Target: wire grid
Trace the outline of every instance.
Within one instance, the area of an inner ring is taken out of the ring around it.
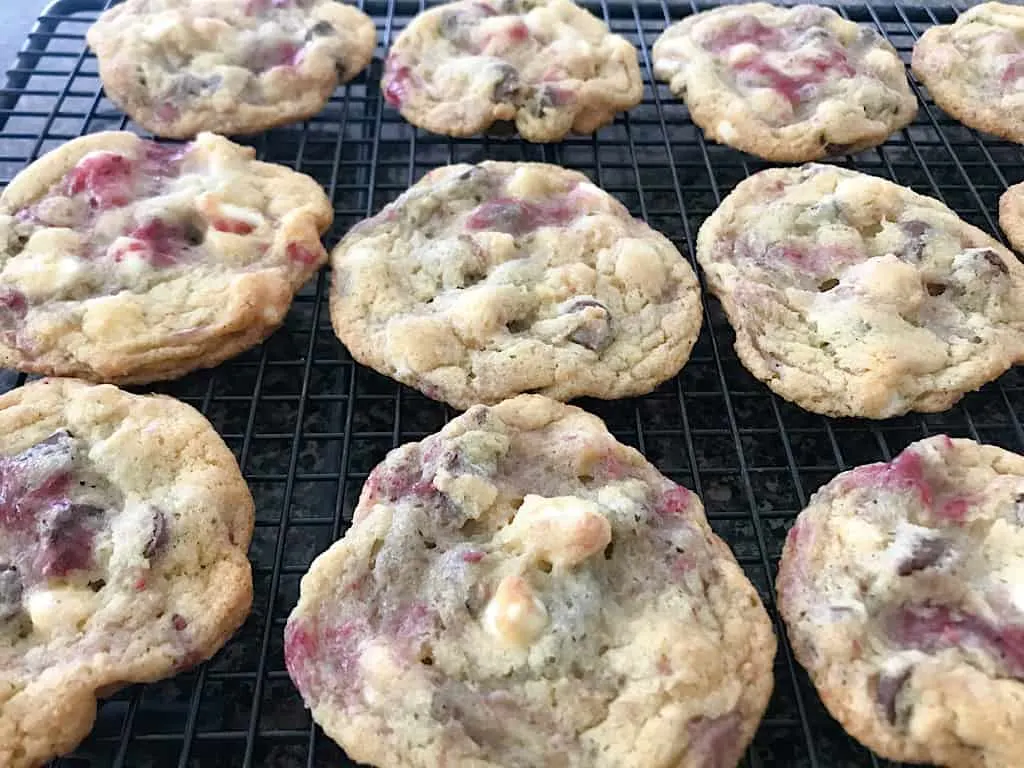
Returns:
[[[128,688],[101,705],[93,733],[74,755],[54,762],[60,768],[115,766],[274,767],[355,765],[314,726],[286,674],[282,654],[282,628],[309,563],[345,531],[367,472],[393,447],[435,432],[453,411],[356,364],[332,333],[327,308],[328,275],[322,273],[301,291],[281,330],[262,345],[216,368],[153,388],[195,405],[209,418],[236,454],[257,502],[257,522],[250,554],[256,580],[253,613],[238,634],[210,663],[162,683]],[[383,53],[395,35],[422,6],[422,0],[363,0],[377,23],[381,47],[371,69],[337,92],[318,118],[253,138],[261,158],[294,168],[321,181],[333,200],[337,219],[326,241],[330,247],[350,226],[388,203],[427,171],[444,163],[493,159],[549,161],[581,170],[671,239],[691,259],[696,229],[735,184],[767,164],[740,152],[707,143],[664,84],[652,85],[650,48],[667,23],[708,6],[699,2],[586,2],[589,8],[637,45],[647,84],[643,103],[593,137],[574,137],[556,145],[531,145],[510,136],[455,140],[416,131],[380,99],[379,82]],[[715,299],[705,297],[705,326],[685,370],[649,396],[616,402],[586,401],[581,404],[604,418],[619,439],[640,449],[662,472],[701,494],[714,529],[730,544],[780,628],[770,587],[786,532],[812,492],[843,468],[890,457],[912,441],[936,432],[967,436],[1023,452],[1024,379],[1014,370],[946,413],[876,422],[829,419],[805,412],[774,396],[746,372],[732,352],[733,336]],[[101,94],[95,59],[85,51],[84,32],[105,5],[104,0],[57,0],[41,16],[0,93],[0,183],[5,184],[29,162],[73,137],[100,130],[134,128]],[[995,203],[1007,185],[1024,179],[1023,148],[976,134],[942,114],[912,80],[923,106],[915,123],[880,148],[840,162],[940,198],[967,220],[998,236]],[[856,767],[886,764],[850,739],[826,713],[786,644],[781,644],[775,668],[776,691],[743,766]],[[929,25],[953,21],[957,8],[851,3],[833,6],[853,21],[876,25],[908,61],[915,40]],[[0,390],[19,385],[24,377],[3,371]]]

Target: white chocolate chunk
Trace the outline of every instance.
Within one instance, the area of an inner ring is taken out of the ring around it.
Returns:
[[[539,636],[547,624],[548,618],[547,611],[543,604],[536,596],[526,580],[518,576],[506,576],[500,583],[493,597],[485,609],[483,616],[483,626],[489,634],[506,644],[522,646],[529,644]]]
[[[71,587],[66,588],[38,589],[29,594],[26,601],[26,608],[35,631],[45,635],[54,635],[60,633],[77,633],[81,627],[96,610],[96,595],[90,590]]]
[[[509,529],[509,537],[520,542],[525,550],[549,561],[554,567],[570,567],[605,549],[611,540],[611,528],[599,505],[591,501],[572,496],[547,498],[531,494],[525,497]]]

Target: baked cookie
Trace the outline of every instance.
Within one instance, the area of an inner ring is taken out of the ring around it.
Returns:
[[[133,120],[157,136],[186,139],[206,130],[226,134],[254,133],[282,124],[306,119],[320,112],[337,86],[352,79],[370,63],[377,42],[373,20],[355,7],[331,0],[128,0],[105,11],[87,33],[88,43],[97,56],[100,76],[107,96]]]
[[[999,206],[999,223],[1011,245],[1019,251],[1024,252],[1024,183],[1020,183],[1011,187],[1001,196]]]
[[[167,397],[130,395],[110,385],[95,386],[66,378],[33,382],[0,397],[0,667],[0,764],[7,768],[30,768],[71,749],[90,731],[98,699],[129,683],[157,681],[212,656],[247,617],[252,599],[251,569],[246,554],[253,528],[253,502],[233,456],[208,422],[191,407]]]
[[[540,396],[524,395],[492,407],[477,405],[435,435],[392,451],[365,482],[350,531],[312,564],[284,633],[287,669],[318,723],[357,761],[393,768],[419,767],[703,768],[735,766],[758,726],[773,686],[774,633],[763,606],[726,545],[711,532],[698,497],[659,474],[638,452],[618,443],[595,416]]]
[[[434,170],[377,215],[353,228],[331,253],[335,284],[330,298],[334,329],[357,361],[461,409],[531,391],[563,400],[585,395],[611,399],[646,393],[677,373],[688,357],[702,323],[699,290],[693,270],[666,238],[630,216],[624,206],[576,172],[545,164],[486,162],[476,165],[453,165]]]
[[[560,141],[568,132],[592,133],[641,101],[643,85],[635,47],[624,38],[610,33],[606,24],[569,0],[460,0],[424,11],[400,34],[388,54],[381,84],[386,98],[409,122],[433,132],[455,136],[470,136],[484,131],[496,121],[513,121],[523,139],[538,142]]]
[[[1024,268],[1010,251],[937,201],[883,179],[832,166],[810,165],[798,168],[764,170],[741,183],[699,230],[697,254],[711,290],[719,297],[736,333],[736,351],[746,368],[778,394],[808,410],[828,415],[885,418],[913,411],[941,412],[1024,358]]]
[[[668,83],[673,93],[685,100],[694,122],[712,139],[776,162],[801,162],[862,150],[883,143],[889,136],[912,121],[917,111],[917,101],[910,89],[904,67],[895,49],[874,30],[843,18],[831,9],[807,4],[783,9],[763,2],[717,8],[690,16],[668,28],[657,40],[652,51],[655,77]]]
[[[178,377],[198,368],[212,366],[260,342],[282,323],[294,294],[327,259],[318,235],[332,223],[332,207],[316,181],[285,168],[253,160],[254,151],[208,133],[187,145],[156,144],[129,133],[109,132],[78,138],[41,158],[19,174],[0,196],[0,365],[34,373],[77,376],[91,380],[138,383]]]
[[[1024,457],[967,440],[938,436],[915,443],[889,463],[871,464],[842,474],[819,490],[788,534],[777,581],[779,607],[797,658],[809,673],[826,706],[850,734],[881,755],[896,761],[933,763],[954,768],[1018,768],[1024,749],[1024,502]]]
[[[1024,144],[1024,7],[990,1],[962,12],[953,25],[933,26],[924,33],[914,47],[912,62],[914,74],[928,89],[935,102],[945,111],[970,127]]]

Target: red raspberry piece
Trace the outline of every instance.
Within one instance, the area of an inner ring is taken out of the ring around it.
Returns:
[[[211,224],[215,230],[232,234],[245,235],[251,233],[255,227],[246,222],[234,219],[222,218],[217,218],[212,220]]]
[[[131,161],[126,157],[115,152],[93,152],[85,157],[70,171],[65,180],[65,188],[68,194],[74,195],[83,193],[87,195],[91,207],[102,210],[123,206],[129,203],[133,197],[132,191],[133,169]]]
[[[752,43],[758,46],[763,46],[767,45],[776,46],[781,42],[782,34],[780,30],[766,25],[754,16],[746,16],[738,20],[734,25],[722,28],[704,42],[704,47],[713,52],[718,53],[740,44]]]
[[[412,75],[410,67],[398,64],[396,59],[389,56],[386,61],[383,78],[385,99],[388,103],[397,108],[407,99],[412,89],[411,81]]]
[[[466,221],[466,228],[470,230],[485,230],[496,231],[514,235],[522,235],[533,231],[542,226],[558,226],[566,224],[574,218],[576,213],[562,201],[554,201],[547,203],[538,203],[516,198],[500,198],[483,203],[471,212]]]
[[[320,254],[308,248],[301,243],[293,242],[288,244],[286,251],[287,257],[292,261],[303,265],[310,266],[315,265],[319,260]]]
[[[687,514],[691,501],[694,494],[683,486],[675,485],[664,494],[657,504],[655,510],[656,514],[663,516],[678,516]]]

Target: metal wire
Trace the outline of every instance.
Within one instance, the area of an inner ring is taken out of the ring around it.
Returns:
[[[355,364],[331,332],[327,307],[328,277],[322,273],[300,292],[282,330],[264,344],[215,369],[155,388],[201,408],[236,453],[257,502],[257,526],[250,553],[255,575],[254,611],[239,634],[207,665],[159,684],[131,687],[101,705],[94,732],[74,755],[55,762],[60,768],[273,766],[352,766],[339,749],[314,728],[283,668],[281,629],[297,597],[298,583],[314,557],[345,531],[366,474],[392,447],[437,431],[452,411]],[[507,136],[454,140],[417,131],[382,101],[378,85],[383,54],[396,33],[422,8],[422,0],[365,0],[365,10],[376,18],[382,48],[369,71],[338,91],[322,114],[301,125],[279,128],[252,140],[261,158],[294,168],[319,180],[331,196],[337,218],[327,240],[331,246],[353,223],[377,211],[430,169],[445,163],[497,159],[549,161],[581,170],[672,239],[691,260],[696,229],[737,182],[767,165],[750,156],[706,142],[681,103],[651,77],[650,48],[666,24],[709,4],[595,0],[586,5],[637,45],[647,84],[643,103],[593,137],[574,137],[555,145],[531,145]],[[618,438],[641,449],[664,473],[696,490],[704,498],[713,527],[729,542],[781,630],[770,589],[785,533],[811,493],[843,468],[890,457],[911,441],[935,432],[967,436],[1024,452],[1024,378],[1014,370],[946,413],[876,422],[825,419],[774,397],[742,368],[732,350],[733,336],[715,299],[705,296],[705,328],[684,371],[647,397],[615,402],[586,401],[582,404],[605,419]],[[135,127],[101,94],[94,57],[85,51],[84,34],[107,0],[57,0],[42,13],[0,92],[0,185],[42,154],[83,133]],[[995,204],[1006,185],[1024,180],[1023,148],[967,130],[936,108],[915,82],[922,106],[918,119],[884,146],[840,162],[942,199],[968,221],[999,237]],[[785,644],[776,664],[776,691],[744,766],[878,766],[881,761],[851,740],[827,714]],[[833,6],[851,20],[876,26],[908,60],[914,41],[929,25],[953,21],[958,5],[927,8],[848,2]],[[19,385],[24,377],[3,371],[0,391]]]

